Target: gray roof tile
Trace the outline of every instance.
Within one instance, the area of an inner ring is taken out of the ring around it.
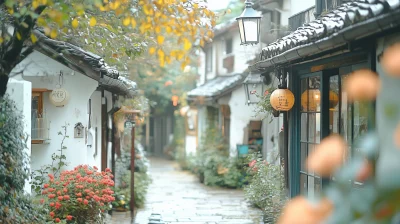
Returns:
[[[214,98],[219,96],[228,90],[240,84],[241,84],[245,77],[243,74],[234,74],[236,75],[226,76],[220,76],[215,78],[196,88],[188,92],[188,99],[198,97]]]
[[[294,48],[309,44],[321,39],[333,36],[339,31],[358,23],[365,21],[394,10],[400,8],[400,0],[353,0],[355,1],[350,1],[343,4],[336,9],[313,21],[300,27],[290,34],[270,44],[262,50],[260,60],[265,60],[270,59],[287,51]]]

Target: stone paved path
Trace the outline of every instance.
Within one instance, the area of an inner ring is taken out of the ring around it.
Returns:
[[[209,187],[200,184],[197,177],[188,172],[181,171],[176,163],[158,158],[151,158],[151,167],[150,172],[153,182],[149,189],[144,209],[139,209],[135,220],[135,224],[147,224],[151,213],[157,213],[161,214],[165,223],[172,224],[243,224],[257,224],[261,223],[261,214],[260,210],[249,207],[244,198],[243,191]],[[123,214],[118,214],[121,216],[118,220],[114,217],[115,223],[121,224],[130,222],[125,218]]]

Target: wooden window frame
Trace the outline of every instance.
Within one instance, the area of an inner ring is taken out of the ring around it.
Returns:
[[[43,93],[46,92],[50,92],[51,90],[43,88],[33,88],[32,91],[32,98],[36,96],[38,97],[38,114],[43,115]],[[45,142],[42,140],[31,140],[31,144],[42,144]]]

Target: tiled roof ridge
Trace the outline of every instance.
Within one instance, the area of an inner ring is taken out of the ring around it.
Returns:
[[[332,10],[309,23],[303,25],[288,35],[281,38],[263,48],[260,57],[261,61],[271,58],[293,48],[308,44],[320,39],[329,37],[333,35],[338,31],[350,26],[377,16],[392,10],[398,8],[400,4],[400,0],[356,0],[354,1],[349,1],[344,3],[337,8]]]

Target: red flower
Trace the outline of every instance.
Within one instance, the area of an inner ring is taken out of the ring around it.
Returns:
[[[267,89],[264,93],[264,97],[265,96],[269,94],[269,91]]]
[[[106,168],[105,171],[106,172],[111,172],[111,169],[110,168]]]
[[[249,94],[254,94],[258,91],[255,90],[253,90],[249,92],[251,93]]]
[[[54,175],[52,174],[48,174],[48,175],[50,179],[54,179]]]
[[[255,166],[257,161],[255,160],[253,160],[249,163],[249,167],[251,167]]]
[[[76,196],[78,197],[82,197],[82,193],[77,193]]]
[[[67,187],[66,189],[65,187],[63,190],[64,193],[67,193],[68,191]]]
[[[52,217],[54,217],[55,213],[54,212],[50,212],[49,215]]]
[[[50,199],[55,197],[57,195],[53,194],[49,194],[48,197],[49,199],[50,197]]]
[[[43,204],[44,203],[44,199],[42,199],[44,198],[40,199],[40,203]]]
[[[58,196],[58,200],[61,200],[59,201],[63,200],[63,196]]]
[[[56,218],[55,221],[57,223],[59,223],[61,220],[58,218]]]
[[[44,195],[48,193],[46,192],[48,191],[44,190],[42,191],[42,195]]]
[[[58,202],[56,202],[55,207],[56,209],[60,209],[62,205],[63,204],[61,204]]]
[[[50,205],[50,207],[54,207],[55,203],[54,205],[54,202],[52,202],[48,205]]]
[[[68,195],[64,195],[64,200],[70,200],[70,196]]]
[[[77,198],[78,203],[79,202],[82,202],[83,199],[81,198]]]
[[[68,216],[67,214],[66,219],[70,221],[73,219],[73,216],[69,215]]]
[[[61,191],[57,191],[57,195],[60,196],[62,194]]]
[[[95,166],[93,166],[94,170],[98,171],[97,170],[99,169]]]
[[[44,184],[44,188],[48,188],[49,186],[49,184]]]
[[[85,206],[86,205],[89,203],[88,200],[85,199],[84,202]]]

